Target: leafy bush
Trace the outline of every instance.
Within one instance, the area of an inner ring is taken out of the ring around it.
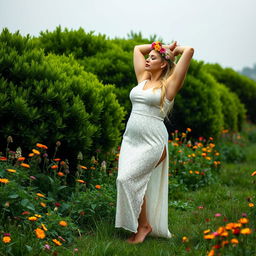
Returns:
[[[255,108],[256,110],[256,82],[253,80],[247,77],[242,75],[230,68],[223,68],[218,64],[205,64],[203,68],[213,75],[216,80],[220,83],[222,83],[229,88],[232,92],[236,93],[241,101],[245,106],[247,111],[248,119],[255,123],[256,121]]]
[[[0,86],[1,90],[0,95],[1,104],[0,109],[0,139],[12,135],[16,146],[23,145],[24,151],[30,149],[36,142],[42,142],[48,145],[53,152],[56,140],[60,140],[62,144],[62,156],[74,160],[80,150],[85,156],[91,156],[93,148],[105,152],[116,146],[120,140],[120,131],[123,127],[122,120],[124,116],[124,111],[117,101],[114,92],[114,86],[110,85],[103,86],[93,74],[87,73],[83,69],[74,58],[70,57],[51,55],[45,56],[43,50],[34,48],[34,41],[30,41],[29,37],[24,38],[18,33],[12,34],[6,29],[0,34],[0,51],[1,55],[0,66]]]

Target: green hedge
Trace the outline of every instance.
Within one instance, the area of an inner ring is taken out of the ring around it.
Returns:
[[[0,108],[0,140],[2,141],[9,135],[13,136],[15,146],[22,145],[23,148],[30,148],[38,142],[44,143],[53,148],[58,139],[62,142],[63,156],[75,158],[78,152],[80,151],[89,157],[96,149],[106,152],[120,143],[120,131],[125,126],[122,122],[125,112],[116,99],[113,85],[104,85],[98,81],[96,76],[85,71],[73,57],[59,56],[52,54],[45,56],[44,51],[35,47],[35,41],[27,37],[23,37],[18,33],[12,34],[5,28],[0,35],[0,99],[1,103]]]

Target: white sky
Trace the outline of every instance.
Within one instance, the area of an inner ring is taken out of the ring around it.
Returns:
[[[224,67],[231,67],[236,70],[240,70],[245,66],[252,67],[256,60],[256,0],[159,0],[56,0],[0,0],[0,29],[6,27],[12,32],[19,30],[22,35],[29,34],[33,36],[38,36],[40,31],[48,30],[53,31],[59,24],[64,29],[65,27],[75,30],[81,27],[87,32],[94,30],[95,35],[101,33],[111,38],[118,37],[127,38],[127,34],[133,31],[142,33],[143,37],[148,37],[155,34],[163,39],[166,44],[176,39],[180,45],[190,45],[195,49],[194,58],[202,61],[213,63],[219,63]]]

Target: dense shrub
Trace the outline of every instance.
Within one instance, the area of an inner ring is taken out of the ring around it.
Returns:
[[[124,111],[117,101],[114,92],[114,86],[110,85],[102,85],[93,74],[85,72],[73,57],[59,56],[51,54],[45,56],[43,51],[34,47],[34,41],[30,41],[29,37],[24,38],[18,33],[12,34],[6,29],[0,34],[0,52],[1,56],[0,65],[0,98],[1,102],[0,111],[0,139],[2,140],[9,135],[13,136],[14,144],[19,145],[23,145],[24,150],[29,148],[37,142],[43,142],[49,145],[53,150],[57,140],[61,140],[63,151],[63,156],[75,159],[79,151],[88,156],[95,150],[106,152],[117,145],[120,140],[120,131],[123,127],[122,120],[124,116]]]
[[[243,104],[245,105],[247,112],[248,119],[254,122],[255,124],[256,120],[255,110],[256,108],[256,82],[251,79],[247,77],[242,75],[230,68],[223,68],[218,64],[205,64],[204,69],[211,73],[219,83],[222,83],[229,88],[232,92],[236,93]]]
[[[176,127],[176,129],[181,130],[185,127],[191,127],[193,131],[192,132],[193,137],[205,136],[204,137],[214,136],[214,137],[218,135],[223,126],[223,119],[222,106],[220,101],[220,97],[217,90],[216,82],[211,75],[201,69],[201,63],[196,61],[191,61],[192,73],[196,71],[197,76],[192,75],[188,73],[182,89],[180,91],[175,98],[175,103],[173,111],[171,115],[171,124],[166,124],[171,128]]]
[[[220,95],[220,100],[222,104],[222,111],[224,118],[224,124],[223,129],[228,129],[231,131],[241,131],[242,127],[242,124],[245,120],[245,114],[246,110],[244,106],[240,101],[238,97],[235,93],[231,92],[229,88],[228,88],[222,84],[217,83],[217,88]]]

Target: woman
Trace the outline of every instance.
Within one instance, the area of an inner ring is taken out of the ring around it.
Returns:
[[[134,46],[134,67],[138,85],[133,88],[130,92],[130,99],[132,103],[132,110],[124,132],[120,150],[118,165],[118,174],[116,182],[117,188],[117,197],[115,227],[121,227],[134,233],[126,241],[133,244],[142,243],[147,235],[160,237],[171,238],[171,234],[168,229],[168,170],[169,166],[168,145],[168,133],[163,121],[172,108],[174,103],[174,98],[183,85],[194,51],[193,47],[185,46],[179,46],[176,41],[170,45],[163,45],[158,41],[151,44],[140,45]],[[181,54],[177,64],[175,64],[175,56]],[[149,55],[146,60],[144,55]]]

